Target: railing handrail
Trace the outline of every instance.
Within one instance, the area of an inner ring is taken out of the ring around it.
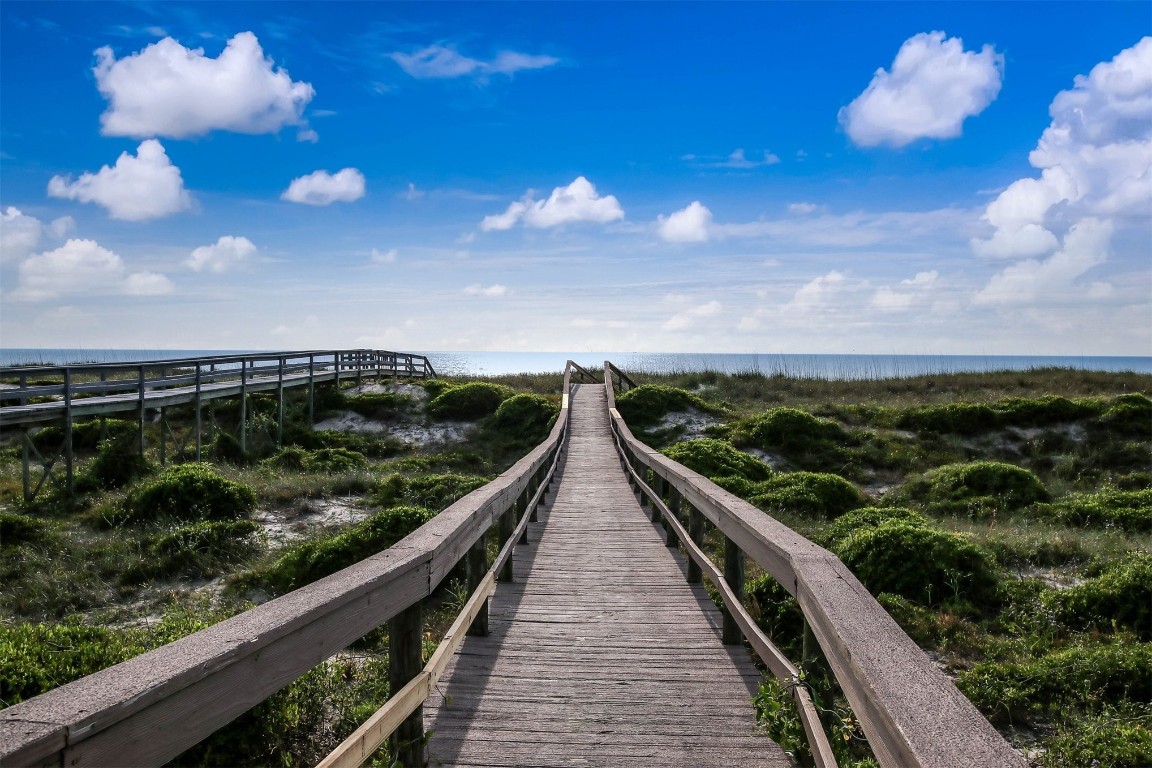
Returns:
[[[796,598],[801,610],[862,727],[876,757],[884,768],[975,766],[1026,766],[1026,762],[917,646],[836,556],[796,533],[766,513],[636,439],[617,410],[610,373],[616,368],[606,361],[605,385],[613,430],[619,435],[626,461],[631,458],[640,477],[649,471],[667,483]]]
[[[19,765],[53,763],[73,766],[162,764],[184,751],[368,632],[428,597],[486,531],[517,502],[535,475],[555,459],[567,427],[570,373],[566,368],[561,413],[547,439],[498,478],[455,502],[394,546],[316,582],[174,642],[0,711],[0,764]]]

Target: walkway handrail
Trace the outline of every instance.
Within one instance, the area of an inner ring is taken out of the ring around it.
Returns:
[[[623,392],[637,387],[636,383],[625,373],[609,361],[605,361],[605,384],[611,383],[616,392]]]
[[[976,766],[1025,767],[1026,762],[917,646],[836,556],[796,533],[766,513],[637,440],[615,407],[612,377],[613,366],[605,362],[605,384],[613,429],[619,438],[625,459],[641,477],[653,476],[707,519],[726,537],[726,544],[748,555],[793,595],[860,723],[879,762],[884,768]]]
[[[503,540],[516,542],[514,516],[527,521],[526,503],[556,459],[567,430],[570,371],[565,371],[562,410],[548,438],[494,481],[466,495],[392,547],[325,578],[179,640],[0,711],[0,765],[160,765],[184,751],[381,624],[414,610],[499,521]],[[414,645],[419,655],[421,625],[416,621]]]

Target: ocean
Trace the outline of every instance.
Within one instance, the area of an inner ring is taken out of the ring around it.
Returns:
[[[850,380],[897,378],[940,373],[981,372],[1055,367],[1086,370],[1152,373],[1152,356],[1028,356],[966,355],[768,354],[679,353],[506,352],[426,352],[418,350],[397,350],[427,355],[438,374],[457,376],[486,376],[517,373],[560,372],[569,358],[587,368],[601,369],[605,360],[610,360],[622,370],[652,373],[679,373],[712,371],[729,374],[753,373],[804,378]],[[19,365],[57,365],[95,363],[121,363],[258,352],[251,350],[55,349],[0,349],[0,367]]]

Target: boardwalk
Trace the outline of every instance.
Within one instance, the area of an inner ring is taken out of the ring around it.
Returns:
[[[682,558],[668,547],[631,492],[612,446],[603,386],[583,385],[573,395],[568,451],[552,503],[540,512],[540,524],[531,526],[532,543],[515,551],[515,583],[499,585],[491,605],[489,637],[469,637],[425,707],[429,765],[475,765],[782,766],[791,764],[776,743],[755,734],[752,702],[760,677],[743,647],[725,647],[720,640],[721,617],[701,587],[685,584]]]

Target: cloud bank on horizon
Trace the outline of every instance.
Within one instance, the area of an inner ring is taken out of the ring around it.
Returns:
[[[297,3],[292,24],[238,23],[235,8],[189,7],[158,24],[117,17],[141,13],[129,7],[88,8],[99,20],[50,15],[53,8],[6,3],[0,58],[35,57],[48,39],[70,54],[65,67],[23,84],[6,77],[0,153],[5,179],[0,201],[0,310],[5,346],[251,348],[289,346],[372,344],[419,349],[953,353],[1152,354],[1152,29],[1133,39],[1131,17],[1114,7],[1108,53],[1081,52],[1066,77],[1052,76],[1053,54],[1043,37],[974,5],[957,4],[901,42],[880,19],[871,37],[893,39],[889,49],[858,43],[851,19],[828,21],[828,35],[841,43],[833,70],[793,68],[772,90],[765,77],[794,59],[805,43],[780,32],[774,47],[740,48],[755,26],[725,25],[724,57],[684,46],[709,20],[682,8],[664,32],[668,42],[641,53],[603,49],[579,33],[574,6],[541,7],[455,29],[439,20],[337,22],[363,6]],[[620,5],[619,31],[646,29],[654,9]],[[816,10],[787,2],[773,7],[801,22]],[[68,115],[65,152],[48,114]],[[969,40],[947,34],[949,16]],[[42,99],[50,81],[67,92]],[[653,75],[690,64],[677,78]]]

